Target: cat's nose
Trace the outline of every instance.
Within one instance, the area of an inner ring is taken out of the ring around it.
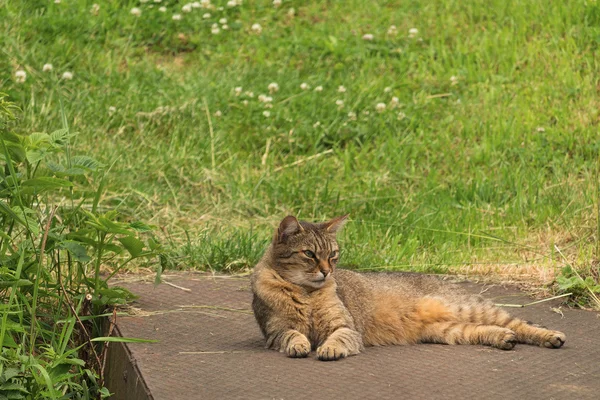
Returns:
[[[321,274],[322,273],[324,277],[328,277],[327,276],[330,272],[330,270],[321,270]]]

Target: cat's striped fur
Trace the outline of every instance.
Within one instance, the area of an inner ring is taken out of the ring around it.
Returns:
[[[284,352],[291,357],[305,357],[315,348],[319,360],[334,360],[359,353],[363,346],[418,343],[483,344],[507,350],[513,348],[517,342],[559,349],[567,339],[563,333],[531,325],[522,320],[512,317],[505,311],[479,296],[467,295],[455,286],[425,275],[390,273],[358,273],[336,268],[339,250],[335,237],[336,232],[344,224],[345,216],[318,225],[300,221],[289,215],[281,223],[270,246],[252,274],[253,306],[254,314],[265,338],[267,347]]]

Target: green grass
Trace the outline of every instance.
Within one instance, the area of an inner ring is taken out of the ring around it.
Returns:
[[[342,235],[343,263],[358,268],[488,272],[532,275],[534,279],[566,265],[555,244],[582,275],[598,278],[596,217],[598,160],[600,5],[595,1],[544,1],[476,0],[303,2],[285,0],[278,9],[269,1],[248,1],[230,9],[224,1],[213,1],[216,9],[182,12],[183,3],[163,0],[161,4],[121,1],[101,2],[97,17],[91,12],[92,1],[5,1],[0,1],[0,86],[24,109],[23,131],[50,131],[61,126],[59,100],[63,102],[70,127],[79,133],[77,145],[108,165],[114,163],[102,203],[160,226],[180,267],[230,269],[253,266],[279,219],[290,213],[312,221],[350,212],[351,220]],[[211,26],[224,17],[230,29],[211,34]],[[26,82],[17,84],[14,73],[21,68],[27,72]],[[270,109],[257,99],[260,93],[273,98]],[[65,70],[74,73],[72,81],[59,78]],[[133,6],[143,10],[139,19],[129,12]],[[209,107],[213,132],[209,128],[204,99]],[[269,94],[268,84],[279,84],[279,91]],[[44,62],[53,64],[52,72],[42,72]],[[376,103],[388,104],[384,112],[376,111]],[[259,34],[250,28],[257,22],[263,29]],[[397,34],[387,33],[391,24],[397,26]],[[172,21],[174,12],[182,15],[182,21]],[[410,28],[418,28],[418,34],[409,38]],[[372,41],[362,39],[368,33],[375,35]]]

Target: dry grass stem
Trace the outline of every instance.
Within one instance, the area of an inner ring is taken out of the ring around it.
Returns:
[[[277,172],[287,168],[299,165],[324,155],[329,154],[333,152],[333,149],[330,149],[323,152],[304,158],[303,158],[292,163],[281,166],[274,169],[274,172]]]
[[[163,278],[162,283],[163,283],[175,288],[188,292],[189,292],[193,291],[191,289],[180,286],[167,281],[166,282]]]
[[[184,309],[189,308],[196,308],[211,309],[243,313],[252,315],[253,313],[251,310],[247,309],[237,309],[219,306],[199,305],[181,305],[177,307]]]
[[[271,143],[271,138],[268,138],[266,143],[265,150],[265,151],[261,159],[261,165],[264,166],[266,165],[267,160]]]
[[[253,351],[200,351],[196,352],[178,352],[178,354],[183,355],[199,355],[218,354],[229,354],[250,353],[256,353]]]
[[[448,97],[452,96],[452,93],[440,93],[442,94],[431,95],[427,96],[427,99],[431,99],[438,98]]]
[[[204,105],[208,123],[211,141],[211,162],[212,170],[214,171],[216,166],[215,157],[214,135],[214,132],[208,104],[206,98],[203,98]]]
[[[572,295],[572,293],[568,293],[564,294],[548,298],[528,303],[524,304],[502,304],[500,303],[495,305],[499,307],[504,307],[521,308],[553,300],[560,298],[566,297]]]

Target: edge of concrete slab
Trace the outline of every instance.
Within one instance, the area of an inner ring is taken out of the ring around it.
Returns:
[[[116,400],[154,400],[154,399],[140,371],[136,361],[126,343],[112,342],[108,348],[107,361],[105,372],[105,378],[106,386],[112,394],[110,398]],[[112,336],[123,337],[118,327],[116,325]]]

